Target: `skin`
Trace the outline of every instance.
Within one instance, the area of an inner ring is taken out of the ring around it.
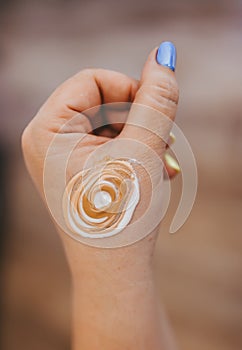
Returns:
[[[68,236],[56,225],[64,246],[73,281],[73,311],[72,334],[72,350],[78,350],[103,349],[107,350],[162,349],[171,350],[176,349],[170,328],[157,298],[153,275],[152,260],[158,227],[145,238],[136,243],[126,247],[111,249],[100,249],[81,244]],[[178,100],[178,88],[174,73],[166,67],[158,65],[155,59],[157,48],[150,53],[144,68],[139,82],[120,73],[99,69],[89,69],[81,71],[58,87],[41,108],[24,131],[22,138],[22,147],[27,168],[37,188],[44,200],[43,185],[43,170],[46,153],[53,138],[64,124],[72,119],[76,114],[103,103],[122,102],[134,102],[139,105],[131,109],[127,120],[134,123],[143,119],[144,125],[149,119],[148,112],[139,113],[140,105],[151,107],[174,121]],[[85,158],[99,146],[113,138],[130,138],[145,142],[163,159],[167,147],[165,143],[157,137],[126,123],[118,124],[102,128],[94,134],[88,134],[95,121],[83,114],[77,123],[70,124],[62,130],[60,145],[60,153],[65,151],[65,145],[77,134],[86,136],[72,155],[70,174],[75,173],[77,165],[84,164]],[[173,177],[178,172],[165,163],[169,177]],[[139,207],[146,204],[148,199],[144,195],[140,202]],[[142,180],[140,186],[147,186],[146,182]],[[160,125],[152,125],[155,129]]]

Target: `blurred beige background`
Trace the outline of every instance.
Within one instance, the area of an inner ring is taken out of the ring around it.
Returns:
[[[117,70],[138,78],[143,64],[149,51],[163,40],[171,40],[176,44],[178,51],[177,77],[180,85],[181,94],[177,122],[191,143],[197,162],[199,173],[199,185],[197,197],[192,213],[183,228],[173,236],[167,232],[180,194],[181,182],[179,178],[174,182],[172,203],[163,225],[157,246],[155,264],[161,299],[165,305],[175,331],[181,350],[242,350],[242,213],[242,151],[242,0],[207,1],[203,0],[137,1],[77,1],[52,0],[0,1],[1,46],[0,51],[0,72],[1,76],[0,95],[0,132],[3,161],[1,165],[2,189],[7,198],[5,202],[5,229],[1,225],[2,267],[2,349],[7,350],[58,350],[70,349],[69,339],[70,321],[70,278],[61,245],[48,216],[25,170],[20,151],[20,135],[24,127],[54,88],[69,76],[86,67],[100,67]]]

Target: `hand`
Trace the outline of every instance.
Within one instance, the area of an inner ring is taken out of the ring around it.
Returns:
[[[50,97],[24,131],[23,138],[23,151],[28,169],[39,191],[43,193],[43,170],[48,148],[55,136],[59,133],[60,139],[58,151],[60,155],[66,152],[67,146],[75,142],[78,135],[82,140],[71,156],[72,163],[69,170],[69,177],[73,176],[83,165],[88,156],[98,147],[114,138],[119,139],[130,138],[146,144],[164,159],[167,172],[170,177],[176,176],[178,170],[177,165],[170,158],[164,157],[166,154],[165,149],[167,145],[155,135],[150,135],[148,130],[134,126],[133,124],[141,125],[152,130],[164,129],[164,122],[151,117],[151,109],[156,110],[174,121],[178,99],[178,89],[174,74],[170,69],[157,64],[155,57],[157,49],[154,49],[151,53],[145,65],[140,82],[119,73],[98,69],[88,69],[82,71],[62,84]],[[81,113],[92,110],[96,106],[103,104],[135,102],[129,114],[127,124],[116,123],[112,114],[107,114],[106,118],[109,125],[96,129],[95,134],[89,132],[97,126],[94,116],[87,116]],[[55,159],[57,168],[59,159]]]
[[[129,139],[143,143],[158,154],[160,158],[165,160],[165,165],[169,176],[173,177],[178,171],[177,164],[166,160],[165,155],[167,143],[149,130],[159,130],[166,140],[172,124],[165,125],[161,115],[172,121],[175,117],[178,100],[178,89],[174,72],[167,67],[158,64],[156,60],[157,47],[150,54],[144,67],[140,82],[119,73],[100,69],[87,69],[82,71],[62,84],[48,99],[24,131],[22,139],[22,145],[25,161],[29,172],[35,184],[44,199],[43,176],[45,161],[49,147],[54,138],[58,135],[58,147],[52,162],[58,170],[59,158],[66,153],[67,145],[75,144],[77,139],[82,139],[71,155],[67,178],[68,182],[76,172],[81,171],[88,157],[90,157],[97,148],[113,140]],[[123,282],[127,284],[126,272],[128,271],[128,281],[141,280],[147,281],[151,279],[150,263],[157,233],[157,229],[143,240],[124,248],[103,250],[99,248],[93,248],[73,240],[58,227],[64,245],[71,270],[73,274],[74,285],[81,283],[87,286],[97,283],[100,288],[113,276],[109,291],[113,295]],[[93,115],[84,112],[102,104],[117,103],[134,103],[122,123],[116,123],[112,115],[106,114],[107,122],[113,123],[93,131],[96,121]],[[143,195],[135,211],[147,206],[150,196]],[[140,185],[144,193],[148,193],[147,189],[148,183],[140,178]],[[138,153],[138,158],[142,160],[143,155]],[[150,118],[153,112],[154,117]],[[82,305],[83,310],[86,305]],[[138,178],[140,174],[138,170]]]

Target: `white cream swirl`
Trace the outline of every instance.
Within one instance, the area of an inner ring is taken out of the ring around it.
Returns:
[[[63,210],[66,223],[72,232],[81,236],[91,238],[100,238],[113,236],[122,230],[127,226],[131,219],[140,197],[138,178],[130,161],[125,159],[109,159],[94,168],[83,170],[75,175],[68,183],[65,190],[63,200]]]

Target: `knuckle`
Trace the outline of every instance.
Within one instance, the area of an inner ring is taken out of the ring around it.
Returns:
[[[85,68],[81,70],[77,75],[78,79],[80,77],[86,76],[90,76],[89,77],[94,75],[95,69],[91,68]]]
[[[92,73],[96,70],[93,68],[83,68],[85,69],[81,70],[82,73],[87,75],[94,74]]]
[[[141,93],[148,95],[159,103],[162,104],[166,103],[167,104],[177,105],[178,104],[179,96],[179,90],[178,85],[175,79],[168,76],[167,78],[166,76],[161,79],[156,81],[144,83],[141,87]]]
[[[175,77],[170,74],[163,75],[161,76],[157,75],[152,77],[151,79],[147,79],[143,81],[137,94],[136,95],[136,102],[137,102],[150,107],[154,109],[173,120],[175,118],[179,96],[179,92],[178,85],[175,79]]]
[[[73,84],[80,83],[80,82],[84,77],[84,79],[88,77],[88,78],[92,78],[94,76],[95,70],[96,69],[90,68],[85,68],[73,76],[66,80],[58,86],[50,97],[50,98],[54,97],[58,97],[62,100],[65,96],[67,90],[71,88]]]
[[[24,154],[25,152],[25,151],[30,141],[29,124],[24,130],[22,133],[21,138],[21,146]]]
[[[83,77],[92,77],[94,76],[96,71],[97,71],[97,69],[91,68],[86,68],[82,69],[78,74],[77,72],[76,78],[79,79]]]
[[[30,122],[23,131],[21,137],[21,145],[22,151],[25,157],[28,155],[30,155],[33,148],[36,137],[33,135],[33,131],[32,122]]]

